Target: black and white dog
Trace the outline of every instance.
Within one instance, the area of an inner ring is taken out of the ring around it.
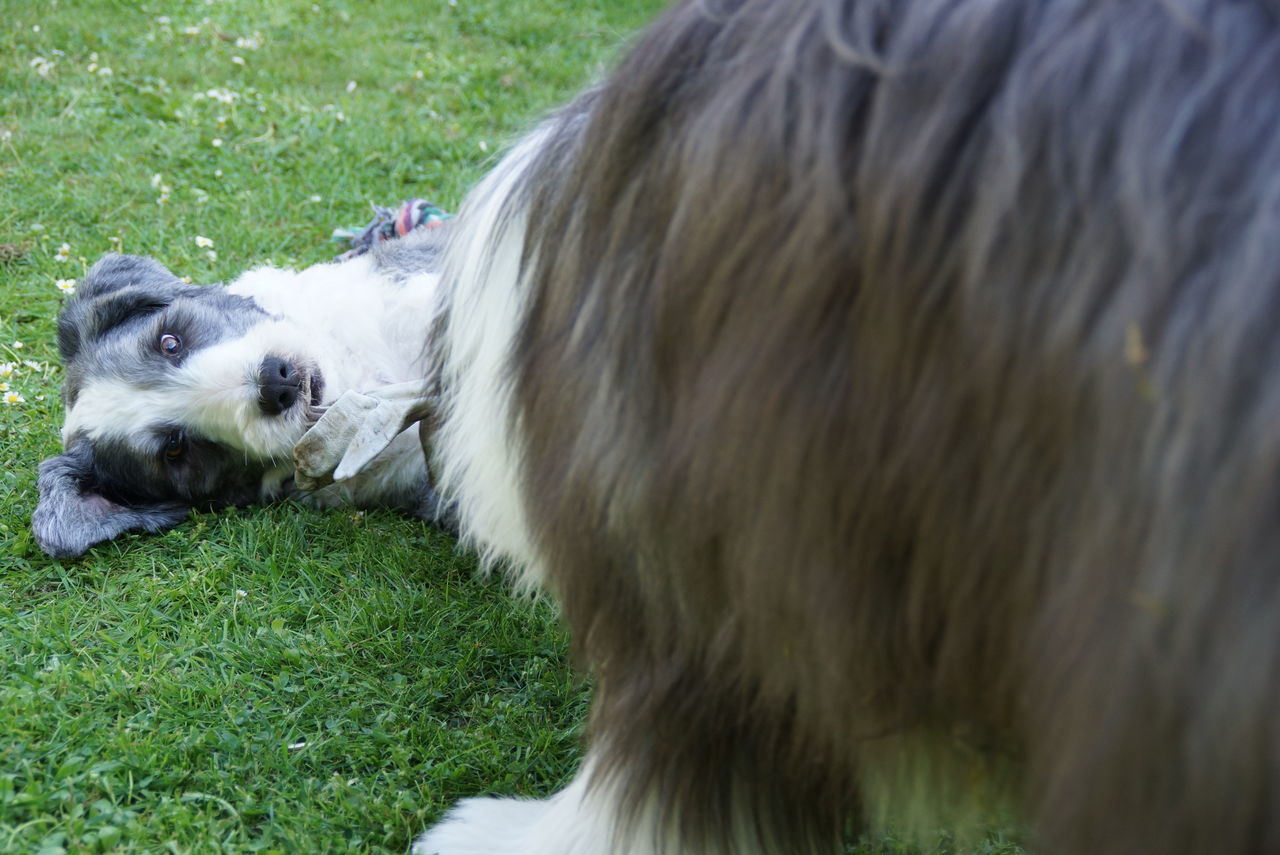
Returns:
[[[432,444],[443,490],[458,499],[465,533],[491,558],[556,596],[595,684],[589,751],[573,783],[546,801],[467,800],[415,844],[418,855],[719,855],[838,853],[851,820],[966,824],[1010,811],[1025,820],[1036,852],[1059,855],[1280,853],[1280,84],[1280,1],[1265,0],[680,0],[638,39],[614,74],[517,146],[462,207],[446,257],[434,365],[442,403]]]
[[[136,256],[108,255],[91,269],[59,318],[58,344],[65,367],[63,453],[42,463],[33,529],[38,545],[51,556],[70,557],[128,530],[157,531],[178,524],[191,508],[258,503],[294,495],[318,506],[395,507],[433,519],[438,509],[416,433],[408,430],[357,476],[314,492],[301,493],[294,486],[293,446],[329,404],[346,391],[370,389],[423,378],[425,371],[422,331],[431,325],[436,306],[439,246],[444,229],[431,229],[378,245],[369,255],[295,271],[266,267],[252,270],[225,287],[188,286],[157,262]]]

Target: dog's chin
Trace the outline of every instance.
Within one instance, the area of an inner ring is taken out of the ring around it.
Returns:
[[[325,411],[325,407],[311,403],[319,397],[314,397],[304,384],[301,397],[293,407],[280,415],[258,418],[231,443],[250,457],[271,464],[291,460],[294,446],[319,419]]]

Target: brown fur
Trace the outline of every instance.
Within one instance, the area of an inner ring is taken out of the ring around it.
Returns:
[[[591,730],[603,767],[635,806],[656,796],[687,842],[712,848],[745,815],[769,852],[834,851],[848,816],[902,816],[916,784],[943,820],[1010,806],[1029,823],[1039,853],[1266,853],[1280,851],[1280,60],[1275,5],[1245,0],[693,0],[676,5],[639,39],[609,81],[565,110],[528,186],[532,299],[515,358],[529,516],[580,657],[599,677]]]

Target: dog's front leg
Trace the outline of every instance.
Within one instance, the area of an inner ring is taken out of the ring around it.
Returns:
[[[630,774],[626,768],[612,768],[600,774],[600,749],[591,749],[574,778],[564,789],[542,800],[494,797],[463,799],[413,844],[412,855],[765,855],[832,855],[841,850],[839,833],[826,833],[802,822],[807,805],[788,818],[794,821],[785,832],[775,803],[761,801],[772,782],[728,773],[724,792],[700,791],[698,787],[678,784],[671,788],[646,788],[638,793],[622,794]],[[733,758],[725,758],[726,771],[738,765]]]
[[[650,855],[664,850],[654,838],[655,826],[649,823],[633,823],[636,832],[618,836],[614,822],[620,806],[607,782],[595,781],[588,785],[591,760],[589,756],[575,777],[567,787],[547,799],[473,798],[461,801],[435,826],[423,834],[414,844],[411,855]]]

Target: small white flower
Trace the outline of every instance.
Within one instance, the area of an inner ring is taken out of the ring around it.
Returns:
[[[171,21],[170,17],[166,15],[167,16],[159,16],[156,20],[158,24],[163,25],[170,25]]]
[[[189,276],[183,276],[179,279],[185,284],[193,284],[193,279]]]
[[[234,592],[238,598],[247,598],[247,592],[242,589],[238,589]]]
[[[0,363],[0,377],[7,378],[11,377],[16,367],[16,364],[11,362],[4,363]]]
[[[92,62],[85,68],[89,73],[93,73],[98,70],[98,66],[96,62]]]
[[[195,241],[198,247],[205,248],[210,248],[214,246],[214,242],[210,238],[196,234]]]
[[[182,32],[187,35],[198,35],[200,31],[199,27],[192,25],[183,28]]]
[[[422,70],[417,70],[414,75],[415,79],[422,80],[426,77]]]
[[[150,181],[152,187],[157,189],[161,186],[162,182],[162,175],[159,173],[155,173],[152,177]]]
[[[68,295],[72,295],[75,293],[76,279],[58,279],[55,284],[58,289]]]
[[[212,99],[224,104],[232,104],[242,96],[238,93],[224,87],[208,89],[203,93],[197,93],[193,96],[195,99],[208,98]]]
[[[210,261],[216,261],[218,257],[216,251],[211,249],[212,250],[207,250],[206,254]]]
[[[223,176],[223,171],[220,169],[215,169],[214,173],[213,173],[215,177],[220,178]]]
[[[25,345],[20,341],[14,341],[11,346],[15,349],[22,349]]]
[[[322,201],[322,196],[316,194],[309,197],[309,201],[313,203],[318,203]]]
[[[210,143],[213,147],[218,148],[222,147],[224,141],[220,138],[213,138]]]
[[[241,66],[245,66],[246,62],[244,58],[237,55],[235,55],[230,58],[231,63]]]
[[[111,68],[107,67],[102,67],[97,70],[97,75],[104,77],[112,76],[113,72]]]
[[[70,260],[70,245],[64,242],[60,246],[55,257],[57,261],[65,262]]]
[[[42,370],[43,366],[38,361],[27,359],[29,360],[23,360],[23,365],[33,370]]]
[[[32,28],[33,32],[40,32],[41,30],[41,26],[39,25],[33,25]]]
[[[16,404],[25,402],[25,398],[19,393],[12,391],[8,391],[3,394],[3,402],[6,404]]]
[[[9,391],[9,387],[8,383],[4,382],[0,382],[0,392],[5,392]]]
[[[353,80],[348,82],[346,86],[346,91],[349,93],[354,92],[358,85],[356,81]]]
[[[482,140],[479,143],[479,147],[482,152],[488,152],[488,145],[486,141]]]

